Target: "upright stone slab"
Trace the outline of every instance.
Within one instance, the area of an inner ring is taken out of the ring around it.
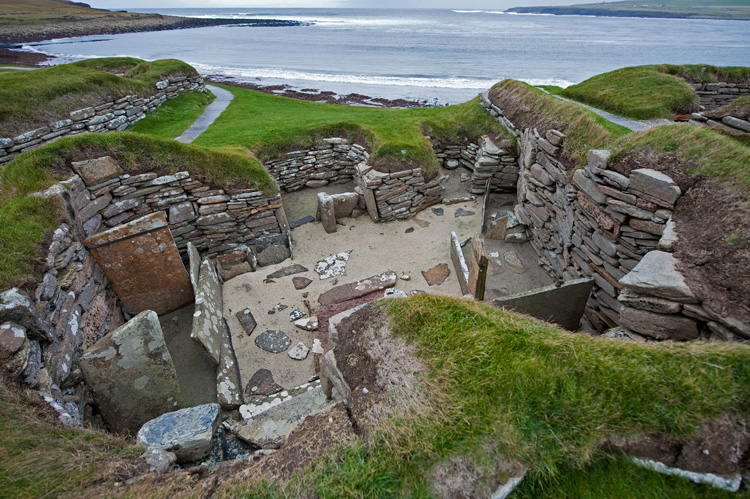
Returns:
[[[74,170],[82,179],[87,186],[96,186],[121,175],[125,172],[121,168],[112,157],[106,156],[79,162],[73,162],[71,165]]]
[[[104,271],[128,312],[137,314],[145,310],[153,310],[159,315],[165,315],[181,308],[193,302],[194,294],[189,276],[183,264],[163,212],[156,212],[133,221],[87,238],[85,244]]]
[[[181,393],[175,368],[163,336],[157,314],[152,311],[144,311],[130,321],[102,338],[82,355],[78,363],[86,385],[92,389],[95,402],[109,429],[115,432],[135,434],[146,421],[178,408],[181,402]]]
[[[239,367],[232,342],[229,327],[224,320],[223,342],[222,340],[220,362],[217,371],[217,376],[216,380],[217,388],[217,400],[223,409],[228,410],[236,409],[244,403],[242,392],[242,386]]]
[[[469,273],[468,284],[468,292],[473,295],[476,300],[481,301],[484,299],[485,286],[487,273],[488,261],[483,240],[476,233],[472,239],[472,246],[469,253],[468,264]]]
[[[463,294],[469,294],[468,281],[469,283],[469,269],[466,263],[461,246],[456,233],[451,231],[451,238],[450,249],[451,259]]]
[[[552,285],[506,297],[495,299],[491,302],[494,306],[505,308],[534,317],[541,320],[551,322],[571,331],[577,330],[593,285],[594,280],[583,278],[569,281],[560,286]]]
[[[198,281],[198,290],[196,295],[191,338],[203,346],[208,355],[214,364],[219,365],[221,358],[221,352],[223,340],[223,297],[221,284],[217,273],[211,261],[207,259],[202,262]]]
[[[335,209],[333,198],[325,193],[318,193],[318,214],[325,230],[329,234],[337,231]]]
[[[198,288],[198,284],[200,269],[201,262],[200,253],[192,242],[188,242],[187,247],[189,259],[189,275],[191,283],[193,287],[194,293],[197,294]]]

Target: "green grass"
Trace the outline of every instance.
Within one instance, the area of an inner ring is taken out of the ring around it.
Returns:
[[[529,7],[517,7],[508,10],[516,12],[537,13],[564,15],[591,15],[602,16],[672,18],[725,19],[750,20],[750,2],[746,0],[661,0],[651,3],[644,3],[638,0],[624,0],[626,1],[604,2],[593,4],[578,4],[567,6]]]
[[[216,97],[211,93],[192,92],[181,95],[164,103],[157,109],[147,115],[147,117],[135,123],[129,130],[134,132],[147,134],[165,138],[175,138],[182,134],[201,114],[205,109]]]
[[[624,117],[638,120],[643,119],[672,118],[676,111],[688,112],[698,105],[698,97],[694,90],[681,78],[667,74],[648,66],[624,68],[595,76],[579,84],[568,87],[562,91],[561,95],[605,110]]]
[[[136,174],[149,171],[167,174],[188,169],[193,177],[228,190],[251,188],[260,189],[269,194],[277,192],[277,186],[259,162],[243,149],[229,147],[210,149],[139,134],[126,132],[106,134],[90,134],[60,139],[43,147],[20,155],[0,170],[0,182],[3,188],[0,198],[0,283],[0,290],[21,284],[28,279],[32,263],[38,258],[37,251],[46,233],[57,227],[57,215],[50,202],[34,195],[67,176],[57,172],[65,172],[72,162],[109,155],[113,157],[127,173]]]
[[[593,113],[574,104],[552,97],[533,87],[515,80],[505,80],[492,87],[489,94],[491,100],[504,111],[510,120],[521,128],[528,127],[557,128],[565,132],[566,136],[563,148],[568,157],[579,164],[585,164],[588,149],[607,149],[617,138],[629,134],[630,130],[610,122]]]
[[[688,124],[676,124],[667,126],[660,126],[623,138],[613,149],[613,160],[619,156],[636,149],[647,148],[666,153],[675,153],[683,161],[694,161],[697,165],[692,173],[701,173],[736,186],[747,195],[750,191],[750,146],[713,130]]]
[[[114,480],[106,472],[108,464],[115,460],[129,459],[142,453],[142,449],[128,444],[123,438],[102,432],[76,430],[51,425],[48,421],[38,418],[36,414],[44,404],[36,394],[21,390],[16,386],[8,384],[4,377],[0,381],[0,464],[0,496],[17,498],[79,496],[84,488],[91,485],[92,479]]]
[[[72,2],[64,2],[52,0],[0,0],[0,27],[25,25],[46,24],[68,21],[104,18],[108,20],[115,19],[137,19],[154,17],[154,14],[141,14],[122,12],[117,12],[101,9],[95,9]]]
[[[624,490],[624,495],[602,495],[598,497],[635,497],[649,486],[655,487],[646,497],[669,497],[673,486],[687,497],[720,496],[709,489],[662,478],[608,458],[597,444],[611,435],[634,435],[651,431],[682,438],[699,430],[703,421],[732,413],[746,414],[750,406],[750,350],[746,346],[709,343],[628,344],[570,333],[481,303],[424,294],[410,299],[390,301],[387,306],[397,335],[416,345],[418,356],[430,369],[424,388],[431,398],[431,410],[403,416],[375,436],[374,445],[346,448],[282,490],[236,486],[251,498],[258,492],[277,497],[296,489],[309,490],[322,497],[429,497],[429,475],[437,463],[455,457],[465,457],[490,476],[495,463],[504,458],[523,463],[529,470],[523,497],[560,497],[559,492],[594,491],[604,484],[608,470],[618,469],[603,490]],[[628,476],[644,476],[642,483]]]
[[[155,82],[168,76],[179,75],[193,76],[197,74],[192,67],[178,60],[170,59],[148,62],[133,58],[95,59],[29,71],[8,71],[0,74],[0,123],[4,123],[2,135],[6,136],[9,130],[19,132],[45,125],[53,121],[67,118],[70,111],[89,106],[93,102],[102,103],[129,94],[150,95],[156,93]],[[124,77],[112,73],[125,73]]]
[[[384,109],[323,104],[285,98],[233,87],[224,87],[235,95],[233,102],[208,130],[196,139],[195,143],[206,146],[238,145],[250,149],[262,160],[273,157],[281,151],[291,148],[311,146],[318,138],[345,133],[363,138],[369,147],[374,161],[385,157],[417,167],[421,166],[426,175],[436,173],[438,165],[429,142],[423,135],[431,136],[434,140],[460,144],[462,139],[477,140],[481,135],[491,132],[503,134],[504,130],[482,107],[477,99],[455,106],[440,108]]]

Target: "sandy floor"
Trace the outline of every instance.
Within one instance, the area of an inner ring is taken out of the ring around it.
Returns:
[[[272,354],[259,349],[254,342],[255,337],[268,329],[283,330],[292,340],[292,346],[301,341],[310,348],[313,334],[296,328],[289,320],[289,313],[296,308],[307,312],[304,302],[305,292],[314,307],[319,294],[338,284],[349,283],[388,270],[411,277],[409,281],[399,279],[396,288],[406,291],[421,290],[433,293],[460,296],[461,291],[449,257],[450,232],[455,230],[460,238],[468,237],[480,230],[481,207],[478,201],[442,206],[445,215],[437,216],[429,207],[412,220],[375,224],[365,215],[355,219],[347,218],[334,234],[326,234],[320,223],[310,223],[293,230],[293,247],[294,259],[234,278],[224,285],[224,311],[231,328],[243,382],[247,382],[257,369],[266,368],[272,371],[275,381],[286,388],[305,383],[314,372],[311,354],[305,361],[292,360],[286,353]],[[314,269],[317,261],[343,251],[352,251],[344,276],[320,280]],[[420,273],[440,263],[451,265],[451,274],[441,285],[430,287]],[[246,307],[250,307],[258,325],[250,338],[246,335],[234,314]],[[267,275],[298,262],[310,271],[276,279],[275,282],[263,283]],[[314,281],[304,290],[298,292],[291,282],[294,276],[305,276]],[[457,208],[474,211],[476,216],[454,218]],[[276,304],[288,305],[287,309],[268,315]],[[315,196],[311,191],[306,191],[306,195]],[[414,232],[405,233],[412,227]]]

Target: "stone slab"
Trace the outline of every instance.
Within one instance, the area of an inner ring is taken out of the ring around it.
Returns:
[[[283,390],[283,387],[275,382],[271,371],[267,369],[263,368],[256,371],[252,376],[245,389],[245,396],[247,397],[272,395]]]
[[[109,429],[114,432],[135,434],[146,421],[178,408],[181,402],[181,394],[176,371],[170,354],[166,345],[157,314],[152,311],[145,311],[101,339],[84,353],[78,362],[84,380],[93,393],[96,404]]]
[[[317,262],[314,270],[319,275],[321,280],[333,277],[346,275],[346,265],[352,251],[346,251],[327,257],[324,259]]]
[[[472,237],[472,243],[469,252],[467,265],[469,271],[468,284],[468,292],[477,300],[481,302],[484,298],[488,264],[488,260],[483,240],[476,234]]]
[[[224,410],[230,411],[237,408],[244,403],[242,392],[242,385],[239,367],[233,346],[229,327],[225,319],[222,337],[221,352],[220,361],[217,369],[216,384],[217,401]]]
[[[671,253],[660,251],[649,251],[631,271],[620,280],[620,284],[637,292],[643,294],[656,296],[684,303],[696,303],[700,301],[690,289],[684,278],[678,271],[676,267],[679,262]]]
[[[257,262],[259,266],[267,266],[280,263],[291,257],[291,252],[289,248],[289,239],[285,232],[280,234],[271,234],[258,237],[255,241]]]
[[[71,165],[73,169],[82,179],[87,186],[93,186],[98,185],[124,174],[124,172],[114,159],[109,156],[105,156],[99,158],[87,160],[79,162],[73,162]]]
[[[169,228],[164,213],[159,211],[101,233],[91,236],[85,240],[85,244],[107,276],[126,310],[132,314],[137,314],[145,310],[152,310],[161,316],[177,310],[193,302],[194,298],[193,287]]]
[[[255,338],[255,344],[261,349],[271,353],[280,353],[286,351],[291,345],[291,339],[283,332],[279,330],[267,330]]]
[[[299,264],[295,264],[276,271],[266,276],[266,279],[275,279],[296,274],[306,272],[309,270],[305,267]]]
[[[336,286],[320,295],[317,302],[322,306],[348,301],[368,294],[376,291],[381,290],[395,286],[397,279],[396,273],[392,271],[387,271],[368,278],[357,281],[353,283],[349,283]]]
[[[295,277],[292,279],[295,289],[300,290],[302,290],[306,288],[313,282],[311,279],[304,277]]]
[[[431,268],[426,271],[421,272],[429,286],[434,286],[442,284],[447,278],[450,274],[450,270],[447,264],[442,263]]]
[[[220,422],[220,408],[218,404],[205,404],[199,406],[183,409],[165,414],[146,423],[138,432],[138,442],[150,449],[162,450],[174,453],[179,463],[193,462],[208,456],[213,438],[214,433]]]
[[[247,335],[250,336],[258,324],[249,308],[246,308],[236,313],[236,316]]]
[[[0,293],[0,322],[11,322],[19,325],[25,328],[27,336],[31,339],[43,342],[51,342],[53,338],[53,334],[52,330],[45,322],[41,320],[36,310],[28,296],[27,296],[17,288],[12,288],[8,290]]]
[[[463,254],[461,246],[456,233],[451,231],[451,236],[450,253],[452,262],[454,266],[461,289],[464,295],[469,293],[468,283],[469,281],[469,269]]]
[[[593,285],[593,279],[575,279],[567,282],[560,286],[551,285],[511,296],[494,299],[491,303],[495,306],[512,310],[519,313],[526,314],[541,320],[554,323],[566,329],[573,331],[577,330]]]
[[[201,265],[195,302],[195,307],[191,332],[191,338],[204,348],[214,365],[218,365],[221,358],[221,347],[223,340],[223,300],[222,287],[213,264],[210,260],[204,260]]]
[[[660,172],[650,169],[635,169],[630,174],[630,188],[648,195],[663,201],[668,204],[674,204],[681,194],[681,191],[672,178]]]
[[[660,340],[692,340],[698,338],[699,334],[697,322],[693,319],[677,314],[668,315],[640,310],[629,307],[623,307],[620,313],[620,321],[621,325],[640,334]]]
[[[241,439],[252,445],[265,449],[277,449],[285,442],[289,435],[303,423],[306,418],[324,411],[333,406],[321,388],[317,387],[292,398],[248,420],[238,423],[232,427],[232,431]]]

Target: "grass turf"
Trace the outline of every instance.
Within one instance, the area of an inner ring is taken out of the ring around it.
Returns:
[[[181,95],[164,103],[156,110],[148,114],[146,118],[138,121],[130,127],[128,131],[147,134],[165,138],[175,138],[182,134],[202,113],[205,109],[216,97],[211,93],[192,92]]]
[[[106,134],[89,134],[61,139],[38,149],[22,154],[0,169],[0,182],[4,186],[0,198],[0,285],[0,289],[21,284],[28,278],[34,261],[38,258],[37,251],[46,234],[57,226],[57,217],[51,201],[34,195],[69,175],[70,162],[109,155],[113,157],[127,173],[136,174],[150,171],[166,174],[189,170],[193,177],[228,190],[250,188],[257,188],[269,194],[277,192],[277,186],[259,162],[243,149],[229,147],[210,149],[139,134],[125,132]]]
[[[385,109],[324,104],[291,99],[248,90],[224,86],[236,96],[228,109],[194,143],[206,146],[236,145],[251,149],[262,161],[271,158],[283,151],[312,145],[320,138],[343,133],[363,138],[371,150],[374,162],[382,158],[410,164],[414,167],[420,166],[428,176],[437,172],[438,164],[426,135],[439,142],[459,144],[468,140],[473,141],[487,133],[505,134],[505,130],[484,110],[477,99],[458,105],[441,108]]]
[[[685,80],[693,82],[714,82],[718,81],[735,82],[750,79],[750,67],[719,67],[708,65],[671,65],[663,64],[621,68],[617,70],[595,76],[581,83],[568,87],[559,93],[564,96],[602,109],[624,117],[638,120],[662,118],[672,119],[675,113],[683,113],[697,110],[698,96]]]
[[[0,27],[7,26],[47,24],[77,20],[102,19],[138,19],[154,17],[154,14],[142,14],[123,12],[115,12],[107,10],[91,8],[84,4],[80,3],[51,0],[0,0]]]
[[[68,113],[77,109],[110,101],[128,94],[148,95],[156,93],[155,82],[170,76],[197,76],[196,71],[186,63],[173,59],[168,59],[149,62],[133,58],[105,58],[88,60],[30,71],[9,71],[0,73],[0,136],[4,137],[46,125],[53,121],[69,118]]]
[[[278,489],[274,483],[252,488],[237,482],[224,492],[230,495],[282,497],[294,490],[308,490],[321,497],[430,497],[430,477],[437,464],[453,458],[464,458],[477,464],[484,479],[492,474],[494,464],[503,459],[518,460],[530,469],[519,497],[596,497],[596,490],[620,491],[610,497],[670,497],[671,491],[680,491],[680,497],[726,497],[723,493],[645,471],[607,455],[597,444],[610,435],[634,435],[650,431],[680,438],[698,431],[703,421],[729,413],[747,414],[750,403],[750,350],[746,346],[710,343],[630,344],[569,333],[539,322],[477,302],[427,295],[387,303],[395,333],[417,346],[418,357],[426,363],[430,371],[425,383],[432,401],[431,409],[393,421],[377,434],[371,446],[346,447],[305,475]]]

